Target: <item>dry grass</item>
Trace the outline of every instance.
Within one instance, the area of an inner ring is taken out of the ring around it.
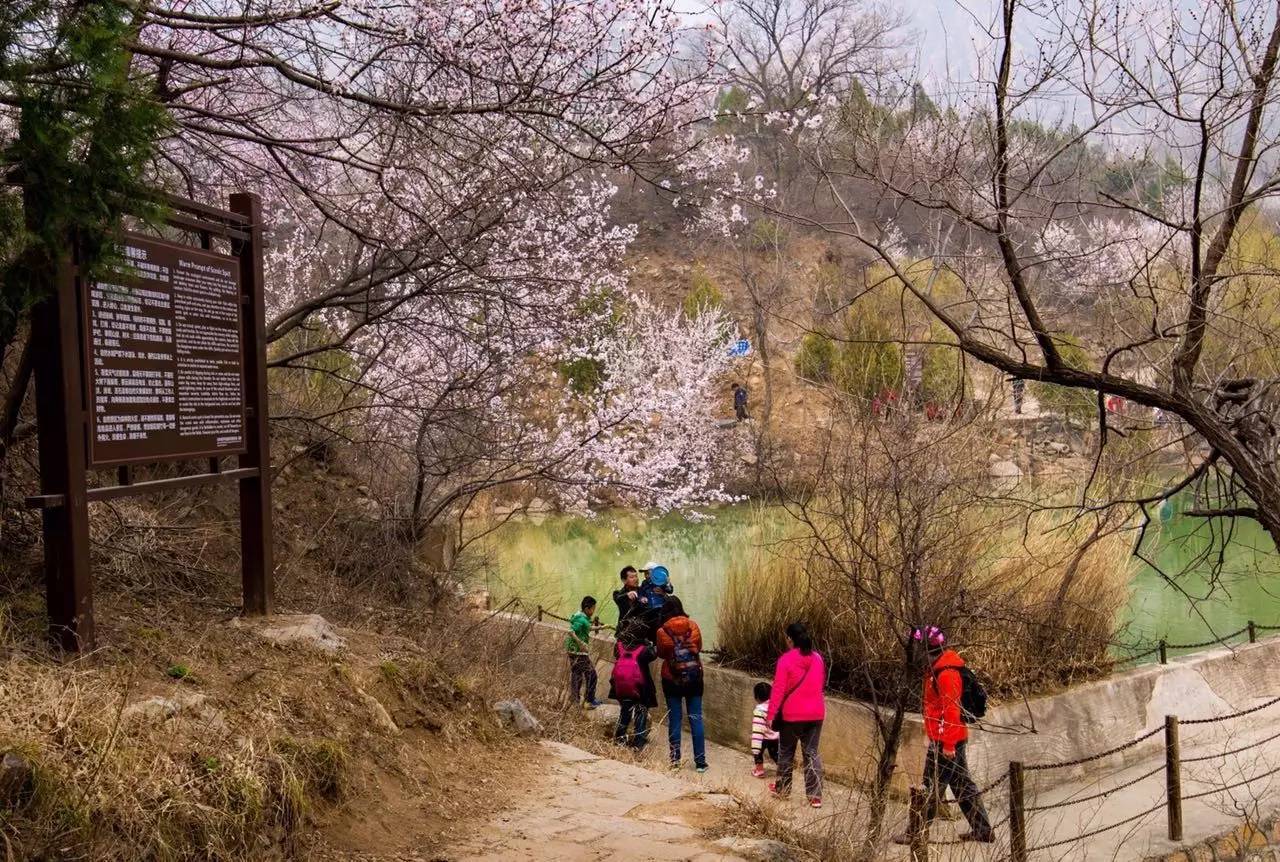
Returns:
[[[1044,692],[1106,673],[1120,611],[1127,600],[1132,572],[1128,546],[1122,537],[1109,537],[1093,544],[1076,565],[1074,577],[1059,602],[1063,576],[1084,539],[1080,530],[1064,528],[1031,536],[1025,542],[1006,536],[1002,552],[983,555],[974,547],[957,548],[954,565],[944,577],[925,581],[924,587],[955,598],[925,603],[948,609],[950,619],[943,621],[951,638],[986,681],[995,697]],[[901,667],[906,597],[891,593],[896,584],[887,581],[887,594],[872,602],[855,603],[847,578],[805,552],[803,542],[757,552],[754,561],[729,571],[719,617],[721,657],[725,663],[768,674],[784,646],[783,630],[790,621],[804,620],[829,660],[833,687],[858,697],[874,697],[880,668],[887,677]]]
[[[174,860],[237,860],[302,856],[332,843],[317,829],[331,821],[344,825],[336,843],[351,849],[403,843],[421,849],[442,841],[447,823],[492,810],[502,797],[475,799],[474,775],[493,774],[496,761],[516,766],[532,756],[527,744],[511,738],[495,719],[488,705],[502,685],[500,646],[470,630],[471,618],[449,609],[432,620],[419,619],[415,641],[348,631],[349,648],[335,657],[303,648],[284,649],[263,644],[250,630],[182,615],[174,608],[109,605],[98,609],[107,646],[91,657],[63,665],[45,657],[42,649],[24,638],[32,627],[18,618],[6,624],[8,657],[0,663],[0,750],[18,753],[32,765],[33,779],[19,798],[0,810],[0,830],[10,859]],[[132,714],[130,706],[156,696],[186,705],[174,714]],[[371,810],[403,813],[382,835],[370,835]],[[368,696],[378,698],[400,729],[394,734],[379,724]],[[179,664],[191,672],[178,681],[166,672]]]

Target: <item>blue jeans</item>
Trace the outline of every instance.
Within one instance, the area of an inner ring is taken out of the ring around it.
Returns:
[[[681,697],[673,696],[666,699],[668,710],[668,731],[671,761],[678,764],[681,759],[681,739],[682,711],[686,701],[690,731],[693,739],[694,758],[696,767],[706,767],[705,740],[701,697]]]

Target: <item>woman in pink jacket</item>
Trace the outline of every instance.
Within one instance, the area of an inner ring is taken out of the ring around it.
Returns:
[[[780,735],[776,782],[770,785],[770,791],[781,797],[789,796],[797,744],[803,751],[806,792],[810,805],[815,808],[821,807],[823,777],[821,760],[818,750],[822,724],[825,717],[824,695],[826,671],[822,656],[813,649],[812,639],[803,623],[795,622],[786,628],[786,637],[789,648],[778,660],[773,681],[767,721],[772,725],[776,716],[782,716],[778,728]]]

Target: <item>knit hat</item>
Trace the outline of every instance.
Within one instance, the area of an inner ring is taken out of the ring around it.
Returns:
[[[930,646],[939,647],[943,646],[946,642],[946,637],[943,631],[939,627],[930,625],[931,626],[917,627],[913,628],[912,633],[912,639],[916,641],[922,641],[926,643]]]

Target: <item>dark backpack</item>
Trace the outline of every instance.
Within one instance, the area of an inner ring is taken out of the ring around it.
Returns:
[[[641,700],[643,692],[645,675],[638,658],[646,648],[644,644],[628,649],[619,643],[616,648],[617,652],[612,678],[614,693],[618,700]]]
[[[684,685],[694,684],[702,678],[702,667],[699,654],[689,646],[686,637],[674,634],[664,626],[662,630],[672,639],[674,645],[673,657],[670,661],[670,665],[674,679]]]
[[[988,695],[981,683],[973,672],[965,665],[958,666],[946,666],[935,671],[933,675],[935,691],[937,691],[937,677],[943,670],[956,670],[961,678],[962,686],[960,705],[963,720],[967,723],[980,719],[986,715],[988,700]]]

